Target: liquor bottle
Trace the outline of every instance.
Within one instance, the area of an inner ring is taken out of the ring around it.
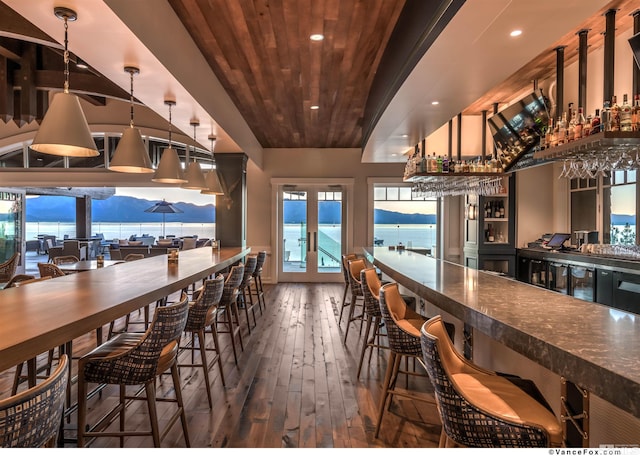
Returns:
[[[500,218],[500,210],[498,201],[494,201],[494,210],[493,217],[496,218]]]
[[[591,125],[591,134],[595,134],[600,132],[602,127],[601,122],[600,114],[600,110],[596,108],[594,117],[592,118]]]
[[[635,131],[640,131],[640,94],[636,94],[634,97],[634,105],[632,109],[632,130]]]
[[[612,101],[610,113],[610,122],[611,124],[610,131],[620,131],[620,107],[617,103],[617,98],[615,95],[612,97]]]
[[[449,161],[448,157],[444,156],[442,160],[442,172],[445,173],[449,173]]]
[[[632,131],[632,122],[631,115],[632,117],[631,107],[628,102],[627,94],[623,94],[623,103],[620,109],[620,131],[624,131],[627,132]]]
[[[579,106],[577,116],[575,123],[574,130],[574,140],[576,140],[581,139],[584,135],[584,126],[586,123],[583,112],[583,108]]]
[[[593,117],[590,113],[587,117],[583,126],[582,132],[582,136],[585,137],[590,135],[592,130],[592,125]]]
[[[604,101],[603,108],[600,114],[601,116],[601,126],[600,131],[611,131],[611,110],[609,101]]]
[[[488,224],[488,232],[487,241],[490,242],[494,242],[495,238],[494,236],[494,232],[492,224]]]
[[[575,129],[576,117],[574,113],[573,107],[573,103],[569,103],[568,120],[566,126],[567,132],[565,142],[572,142],[574,139]]]
[[[547,129],[546,147],[549,148],[557,146],[557,138],[555,134],[556,133],[553,119],[551,116],[549,120],[549,125]]]
[[[438,173],[442,173],[443,171],[443,160],[441,155],[438,155],[437,159],[436,160],[436,170]]]
[[[505,216],[505,210],[504,203],[501,199],[499,203],[499,208],[500,218],[504,218]]]
[[[562,117],[559,118],[557,124],[558,125],[557,132],[557,145],[560,146],[566,143],[567,125],[567,114],[565,110]]]

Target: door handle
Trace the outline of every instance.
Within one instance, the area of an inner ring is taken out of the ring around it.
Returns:
[[[314,232],[314,252],[317,252],[317,232]]]
[[[307,245],[307,252],[311,251],[310,250],[310,232],[307,232],[307,237],[306,241]]]

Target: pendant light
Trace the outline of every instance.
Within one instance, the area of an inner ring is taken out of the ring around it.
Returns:
[[[165,103],[169,108],[169,148],[164,149],[160,162],[152,180],[152,181],[161,183],[180,184],[186,182],[183,173],[178,155],[176,150],[172,148],[172,128],[171,107],[176,104],[175,100],[169,99],[165,99]]]
[[[188,166],[185,175],[187,182],[182,185],[182,188],[186,189],[201,190],[206,189],[205,178],[201,169],[200,165],[196,160],[196,148],[194,144],[193,154],[193,161],[189,164],[189,157],[187,153],[187,160]],[[196,142],[196,127],[200,124],[198,119],[192,119],[189,124],[193,126],[194,133],[193,135],[194,143]]]
[[[224,195],[217,171],[215,166],[214,151],[214,144],[217,138],[212,134],[207,137],[211,143],[212,167],[206,176],[205,180],[207,188],[203,190],[201,190],[200,194],[220,195]]]
[[[56,7],[53,12],[58,18],[64,21],[64,75],[65,79],[63,92],[55,94],[30,148],[38,152],[52,155],[78,157],[92,157],[100,155],[92,136],[86,119],[77,96],[69,93],[69,62],[68,39],[68,21],[74,21],[78,18],[74,10],[62,7]]]
[[[139,74],[139,69],[132,66],[126,66],[123,70],[130,74],[130,126],[126,128],[119,142],[109,166],[109,170],[128,173],[150,173],[154,172],[149,156],[139,130],[134,127],[134,108],[133,79],[135,74]]]

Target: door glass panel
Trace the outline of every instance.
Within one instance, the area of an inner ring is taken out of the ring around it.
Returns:
[[[318,259],[317,266],[317,271],[321,273],[333,273],[340,272],[340,260],[342,252],[342,192],[318,192],[318,208],[317,255]]]
[[[307,191],[283,191],[283,243],[282,250],[285,254],[281,257],[283,262],[282,267],[282,272],[306,272],[307,234]]]

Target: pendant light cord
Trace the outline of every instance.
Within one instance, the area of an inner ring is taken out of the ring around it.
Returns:
[[[193,158],[194,164],[196,161],[196,145],[195,147],[196,139],[196,130],[197,124],[194,123],[193,126],[194,132],[193,137],[194,141],[193,154]]]
[[[172,112],[171,108],[172,106],[169,102],[169,149],[173,148],[172,147]]]
[[[64,18],[64,30],[65,28],[64,37],[64,55],[63,53],[64,59],[64,93],[69,93],[69,62],[68,39],[68,20],[66,16]]]
[[[134,108],[133,81],[133,77],[134,73],[132,70],[130,73],[130,127],[133,128],[134,126]]]

